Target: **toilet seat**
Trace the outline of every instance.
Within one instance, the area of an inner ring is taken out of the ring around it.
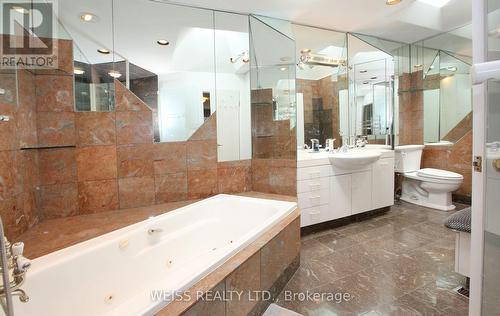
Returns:
[[[439,169],[429,168],[425,168],[418,171],[417,170],[417,175],[423,178],[427,178],[439,180],[463,180],[463,176],[460,174],[449,171]]]
[[[408,178],[417,180],[425,182],[438,183],[448,184],[457,183],[461,183],[463,180],[463,176],[457,173],[452,172],[444,170],[429,168],[425,168],[417,171],[410,172],[404,173],[404,176]]]

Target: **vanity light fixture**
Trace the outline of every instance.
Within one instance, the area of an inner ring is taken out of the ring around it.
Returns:
[[[302,54],[307,54],[311,52],[311,49],[307,48],[303,49],[299,52]]]
[[[443,70],[444,70],[452,72],[455,72],[459,69],[455,66],[448,66],[440,69]]]
[[[158,41],[157,39],[157,44],[161,45],[162,46],[166,46],[170,44],[169,41],[168,41],[164,39],[159,39]]]
[[[402,0],[386,0],[386,5],[394,5],[398,4],[402,2]]]
[[[106,54],[104,55],[110,54],[110,50],[104,48],[100,48],[96,50],[98,51],[98,52],[102,54]]]
[[[115,70],[111,70],[113,71],[108,72],[108,75],[116,79],[120,78],[122,75],[121,73]]]
[[[80,19],[85,22],[90,22],[95,21],[96,17],[94,14],[90,13],[83,13],[80,15]]]
[[[77,75],[81,75],[85,73],[85,71],[83,69],[79,68],[74,68],[74,74]]]

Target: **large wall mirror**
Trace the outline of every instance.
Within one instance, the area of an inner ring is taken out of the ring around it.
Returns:
[[[250,81],[249,68],[249,45],[248,16],[187,7],[145,0],[89,0],[78,0],[78,5],[67,2],[61,3],[61,21],[74,43],[75,111],[115,111],[115,80],[119,81],[144,102],[152,113],[153,121],[154,142],[186,141],[217,111],[218,161],[251,159]]]
[[[414,44],[413,52],[417,61],[417,66],[423,68],[424,92],[423,98],[424,110],[424,142],[438,144],[452,144],[460,140],[472,127],[472,102],[470,72],[472,51],[471,24],[460,28]]]
[[[297,117],[297,144],[299,148],[310,147],[313,140],[318,140],[321,146],[325,146],[326,139],[336,139],[336,144],[341,146],[342,136],[348,136],[347,117],[348,109],[347,58],[346,33],[332,31],[292,24],[292,31],[296,46],[296,59]]]
[[[395,97],[394,99],[395,87],[395,61],[393,56],[390,51],[384,50],[371,44],[366,40],[354,35],[348,34],[349,51],[349,80],[350,102],[349,113],[350,137],[353,138],[357,136],[366,136],[370,143],[385,144],[389,144],[389,137],[392,133],[392,129]]]

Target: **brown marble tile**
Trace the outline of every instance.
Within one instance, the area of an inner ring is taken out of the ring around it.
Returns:
[[[154,173],[153,168],[154,144],[134,144],[130,145],[117,147],[118,165],[118,177],[123,178],[128,177],[132,177],[153,176]]]
[[[36,91],[36,104],[38,112],[74,112],[73,75],[35,75]]]
[[[187,186],[187,173],[171,173],[173,174],[155,175],[155,200],[157,204],[178,201],[186,200],[187,198],[188,187]]]
[[[115,113],[111,112],[76,112],[77,141],[77,145],[80,146],[105,145],[111,145],[116,143],[115,118]]]
[[[70,183],[66,184],[58,184],[41,186],[40,195],[41,202],[40,208],[43,219],[49,219],[76,215],[78,212],[78,187],[77,183]]]
[[[155,175],[160,175],[172,173],[186,172],[187,168],[187,149],[186,142],[169,142],[165,143],[158,143],[154,144],[153,148],[154,170]]]
[[[37,126],[38,142],[40,146],[53,146],[76,145],[75,117],[75,114],[71,112],[37,112]]]
[[[76,153],[77,157],[77,166],[78,180],[79,182],[96,180],[102,180],[117,179],[117,167],[116,146],[93,146],[91,147],[86,147],[78,148]]]
[[[16,155],[15,151],[0,151],[0,200],[6,200],[11,199],[16,193],[20,193],[20,185],[17,172],[18,172],[18,162],[16,159]]]
[[[260,253],[256,253],[235,270],[233,273],[226,278],[226,291],[230,291],[227,293],[243,292],[241,298],[227,301],[226,304],[226,314],[235,316],[242,315],[242,316],[249,315],[252,310],[258,302],[252,294],[256,291],[262,290],[261,283],[261,268]]]
[[[252,182],[251,169],[251,161],[249,160],[243,161],[218,163],[218,172],[217,176],[218,180],[218,193],[236,193],[240,192],[251,191]]]
[[[155,204],[155,186],[153,177],[131,177],[129,178],[123,178],[118,180],[119,192],[119,198],[120,208],[128,208],[137,207]]]
[[[17,203],[17,199],[15,198],[4,199],[0,200],[0,215],[2,219],[5,231],[5,235],[10,241],[15,240],[15,238],[25,231],[25,227],[23,219],[24,216],[22,212]]]
[[[35,80],[35,76],[30,72],[26,70],[17,70],[18,90],[18,97],[17,112],[15,118],[15,122],[17,125],[17,131],[19,139],[19,147],[32,147],[37,145],[37,133],[36,110]],[[5,113],[5,110],[0,112]]]
[[[209,196],[217,194],[218,183],[217,180],[217,169],[207,169],[205,170],[194,170],[192,171],[188,170],[188,177],[187,181],[188,187],[188,199],[194,199],[205,198]]]
[[[189,139],[190,141],[195,140],[216,140],[217,138],[216,114],[215,112],[214,112],[193,134]]]
[[[116,112],[131,111],[136,112],[143,111],[150,112],[151,110],[146,103],[145,103],[139,98],[131,91],[126,88],[122,83],[115,79],[116,108]]]
[[[281,232],[261,250],[261,284],[262,288],[268,289],[272,287],[273,284],[300,252],[300,220],[295,220],[294,222]],[[278,256],[275,254],[281,254]]]
[[[18,136],[16,122],[14,118],[12,118],[7,122],[0,122],[0,151],[13,150],[17,148],[19,142],[18,140]]]
[[[206,141],[187,141],[187,164],[188,170],[213,169],[217,169],[217,145],[215,140],[210,140]]]
[[[205,295],[205,298],[199,301],[185,313],[181,315],[188,316],[212,316],[216,315],[219,316],[226,315],[226,302],[219,299],[213,300]],[[225,282],[222,282],[209,291],[213,297],[217,296],[221,298],[226,290],[225,286]],[[165,311],[161,311],[154,316],[167,316],[172,315]]]
[[[136,112],[130,111],[125,112],[116,112],[116,128],[117,144],[120,145],[144,143],[152,143],[153,141],[152,111],[140,111]]]
[[[44,185],[66,183],[73,183],[77,181],[76,152],[75,148],[62,148],[58,149],[44,149],[39,151],[40,184]]]
[[[114,180],[87,181],[78,183],[78,198],[79,214],[94,213],[119,209],[118,192],[118,183],[116,179]]]

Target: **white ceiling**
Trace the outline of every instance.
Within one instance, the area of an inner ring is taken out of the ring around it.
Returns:
[[[166,2],[172,2],[235,12],[250,13],[289,20],[298,23],[336,30],[354,32],[377,36],[388,39],[409,43],[460,27],[470,22],[471,18],[471,0],[452,0],[441,9],[434,6],[414,0],[403,0],[399,5],[387,6],[384,0],[258,0],[251,1],[235,0],[178,0],[172,1],[162,0]]]

